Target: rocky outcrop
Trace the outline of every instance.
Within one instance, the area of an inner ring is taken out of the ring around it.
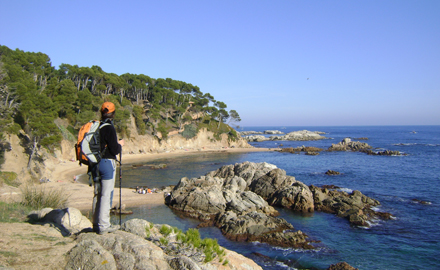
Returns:
[[[323,132],[302,130],[303,131],[295,131],[285,134],[287,135],[281,136],[271,136],[269,139],[273,141],[283,140],[290,141],[310,141],[317,140],[326,139],[326,137],[319,135]]]
[[[33,211],[28,215],[34,224],[40,224],[47,227],[53,237],[72,236],[77,243],[64,257],[65,266],[59,264],[59,268],[70,269],[74,270],[79,269],[171,269],[175,270],[186,269],[262,269],[255,262],[237,253],[223,248],[217,245],[214,250],[206,250],[203,245],[187,240],[184,233],[177,229],[164,224],[153,224],[143,219],[131,219],[122,224],[121,230],[113,233],[101,235],[92,232],[92,223],[81,214],[79,210],[74,208],[60,209],[45,208],[39,211]],[[199,235],[197,241],[203,242]]]
[[[259,163],[246,162],[238,164],[224,166],[201,177],[192,179],[182,178],[180,182],[166,198],[166,204],[172,208],[204,222],[202,226],[209,226],[214,225],[220,228],[227,237],[235,240],[260,241],[282,246],[294,244],[286,240],[290,235],[284,232],[279,241],[275,234],[282,231],[294,232],[292,226],[276,217],[278,213],[272,206],[282,207],[298,212],[305,212],[322,211],[335,214],[348,220],[352,225],[367,226],[376,218],[388,219],[392,216],[387,213],[376,212],[370,209],[380,203],[364,195],[358,191],[354,191],[350,194],[337,189],[321,188],[313,186],[307,186],[274,165],[266,163]],[[305,241],[301,240],[300,244],[296,243],[293,245],[305,247],[310,244]],[[268,239],[267,235],[271,235],[272,240]]]
[[[263,132],[251,131],[242,131],[237,133],[239,133],[239,135],[244,136],[250,135],[263,134]]]
[[[373,151],[371,146],[366,143],[361,142],[357,141],[353,141],[352,142],[350,138],[344,138],[340,143],[336,144],[332,144],[332,146],[328,148],[328,151],[356,151],[368,154],[368,155],[389,156],[397,156],[406,155],[404,154],[403,154],[398,151],[387,150],[381,151]]]
[[[313,198],[309,188],[300,182],[296,181],[294,177],[286,175],[284,171],[271,164],[245,162],[240,164],[224,166],[201,177],[192,179],[182,178],[178,184],[165,200],[167,205],[190,216],[205,221],[204,225],[214,225],[220,228],[223,234],[227,237],[234,240],[255,241],[265,242],[278,246],[312,248],[306,240],[307,236],[302,233],[294,230],[293,226],[283,219],[275,217],[279,214],[267,201],[273,204],[291,208],[298,211],[313,211]]]
[[[355,268],[349,265],[348,263],[344,262],[340,262],[336,264],[332,264],[327,270],[358,270],[358,268]]]
[[[283,134],[285,133],[278,130],[266,130],[265,129],[264,134]]]
[[[368,149],[372,149],[372,147],[366,143],[361,142],[357,141],[358,142],[353,141],[352,142],[350,138],[344,138],[340,143],[336,144],[332,144],[332,146],[328,148],[328,151],[358,151]]]
[[[403,154],[399,151],[386,150],[382,151],[375,151],[368,149],[362,149],[364,150],[360,150],[360,152],[365,153],[369,155],[386,156],[397,156],[406,155],[404,154]]]
[[[380,205],[379,201],[375,200],[364,195],[359,191],[356,190],[349,194],[343,191],[334,189],[321,188],[311,185],[309,189],[313,192],[315,210],[329,213],[333,213],[340,217],[347,218],[352,225],[370,227],[372,220],[379,218],[382,219],[391,219],[391,214],[372,210],[372,207]]]
[[[317,131],[311,131],[303,130],[301,131],[294,131],[281,136],[272,136],[268,137],[261,135],[254,135],[256,133],[249,133],[253,135],[249,135],[243,137],[246,141],[250,142],[273,141],[309,141],[325,139],[327,138],[319,134],[325,134],[325,133]],[[270,131],[268,130],[263,133],[266,134],[284,134],[284,133],[277,131]],[[239,134],[244,135],[244,132]]]
[[[324,173],[327,175],[340,175],[340,172],[331,170],[329,170]]]
[[[121,230],[110,234],[100,235],[93,233],[80,233],[75,240],[79,243],[66,254],[66,269],[162,269],[166,270],[195,269],[222,269],[226,268],[239,269],[262,269],[255,262],[237,253],[219,247],[214,251],[204,249],[203,245],[195,245],[189,241],[185,241],[182,232],[167,225],[158,224],[154,225],[145,220],[133,219],[122,224]]]
[[[301,146],[296,148],[288,147],[279,149],[278,152],[286,152],[291,153],[298,154],[301,152],[303,152],[310,155],[314,153],[316,154],[320,154],[317,152],[320,152],[324,150],[321,148],[315,147],[311,147]]]
[[[244,136],[243,138],[248,142],[258,142],[267,141],[270,139],[262,135],[250,135],[248,136]]]

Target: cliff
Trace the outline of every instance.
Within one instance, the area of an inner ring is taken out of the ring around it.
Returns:
[[[170,132],[165,140],[149,134],[145,135],[139,135],[135,126],[134,118],[132,117],[129,126],[130,138],[123,138],[125,142],[122,153],[123,156],[135,154],[153,154],[177,151],[200,150],[216,150],[228,148],[253,148],[246,141],[239,136],[234,140],[230,140],[227,134],[221,134],[220,139],[216,139],[214,133],[205,129],[201,129],[194,138],[188,139],[182,137],[178,131]],[[53,178],[53,171],[60,163],[75,162],[76,158],[74,148],[76,141],[64,139],[60,142],[60,147],[51,153],[45,149],[41,148],[37,151],[36,157],[32,160],[30,171],[27,168],[29,157],[23,144],[29,138],[23,133],[17,135],[6,135],[6,141],[10,143],[11,147],[10,151],[5,151],[5,162],[0,169],[3,171],[11,171],[17,173],[19,182],[23,182],[31,178],[37,180],[45,177],[49,179]]]

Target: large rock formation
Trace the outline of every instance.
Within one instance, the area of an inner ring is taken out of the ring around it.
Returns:
[[[306,239],[306,235],[299,231],[294,231],[294,227],[283,219],[276,217],[279,213],[265,201],[270,200],[275,205],[280,205],[301,211],[313,211],[313,196],[307,186],[286,175],[284,171],[271,164],[245,162],[240,164],[224,166],[201,177],[189,179],[183,178],[166,199],[166,204],[172,208],[181,211],[190,216],[204,221],[206,225],[214,225],[220,228],[224,235],[230,239],[239,240],[266,242],[274,245],[281,246],[312,248]],[[278,193],[281,189],[284,193]]]
[[[238,164],[224,166],[201,177],[189,179],[183,177],[166,199],[166,204],[172,208],[204,222],[203,226],[215,225],[220,228],[223,234],[227,237],[234,240],[257,241],[269,243],[273,245],[312,248],[303,232],[295,232],[292,226],[283,219],[277,218],[278,213],[272,206],[284,207],[297,212],[312,212],[316,210],[332,213],[347,219],[354,225],[369,226],[373,218],[389,218],[391,214],[376,212],[370,209],[374,206],[378,206],[379,202],[364,195],[358,191],[354,191],[350,194],[336,189],[319,188],[314,186],[307,186],[274,165],[266,163],[259,163],[246,162]]]

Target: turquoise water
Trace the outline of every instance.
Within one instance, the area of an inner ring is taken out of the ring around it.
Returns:
[[[315,251],[307,251],[275,248],[261,243],[238,243],[224,239],[217,228],[207,228],[199,229],[203,237],[216,237],[220,244],[253,259],[265,269],[293,269],[300,266],[321,269],[325,269],[331,264],[344,261],[359,269],[440,269],[440,205],[437,200],[440,189],[440,126],[378,126],[376,127],[285,127],[246,127],[242,129],[259,131],[276,129],[286,132],[305,129],[315,131],[324,131],[329,139],[311,142],[268,142],[252,143],[256,147],[276,147],[281,143],[286,147],[294,147],[303,145],[320,147],[326,149],[333,143],[337,143],[346,137],[368,137],[367,143],[375,148],[400,151],[409,155],[403,156],[383,157],[351,152],[323,152],[317,156],[296,155],[287,153],[265,152],[200,154],[170,159],[157,160],[148,164],[167,163],[167,168],[163,170],[152,170],[146,167],[123,166],[123,187],[132,187],[138,185],[156,187],[177,184],[181,177],[197,177],[222,166],[246,161],[257,162],[266,162],[274,164],[307,185],[335,185],[351,190],[357,190],[381,202],[380,210],[390,212],[396,219],[385,221],[380,221],[369,229],[350,226],[347,221],[330,214],[316,212],[305,217],[280,208],[281,216],[290,222],[296,229],[300,229],[314,239],[321,241]],[[154,207],[146,205],[134,210],[134,214],[124,218],[140,217],[155,223],[165,223],[185,230],[197,226],[197,221],[180,216],[164,206]],[[329,169],[341,172],[340,176],[328,176],[324,174]],[[413,199],[426,201],[431,204],[417,204]]]

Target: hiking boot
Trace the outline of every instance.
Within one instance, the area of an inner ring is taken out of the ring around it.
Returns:
[[[120,226],[118,225],[111,225],[111,226],[105,229],[99,230],[99,234],[102,235],[107,233],[111,233],[116,231],[120,229]]]

